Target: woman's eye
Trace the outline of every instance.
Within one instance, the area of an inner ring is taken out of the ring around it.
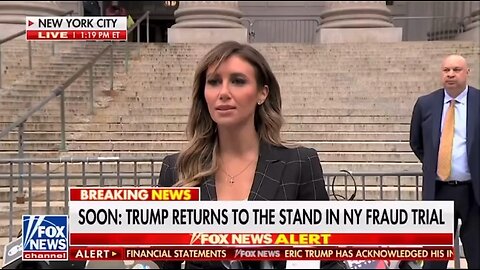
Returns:
[[[217,79],[209,79],[208,81],[207,79],[207,84],[214,86],[215,85],[217,85],[221,82]]]
[[[232,80],[232,83],[238,85],[242,85],[246,83],[245,79],[240,78],[236,78]]]

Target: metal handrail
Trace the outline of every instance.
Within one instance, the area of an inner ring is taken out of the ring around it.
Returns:
[[[138,18],[134,25],[129,29],[128,30],[127,34],[131,34],[129,33],[131,32],[140,25],[143,20],[147,19],[147,23],[149,20],[150,11],[146,11],[140,18]]]
[[[70,77],[62,84],[56,87],[48,97],[47,97],[29,111],[8,127],[3,130],[0,134],[0,139],[11,131],[17,127],[21,125],[28,120],[28,118],[41,109],[50,101],[56,97],[64,94],[65,89],[69,86],[78,78],[88,69],[92,67],[96,62],[107,50],[112,48],[112,44],[107,46],[98,54],[91,60]]]
[[[16,158],[0,159],[0,164],[19,163],[19,162],[30,163],[44,163],[48,162],[53,163],[62,163],[67,162],[71,163],[88,162],[86,163],[95,162],[154,162],[161,162],[164,158],[156,157],[62,157],[58,158]]]
[[[89,73],[90,82],[89,86],[90,90],[90,113],[93,114],[93,65],[110,49],[110,89],[113,90],[113,42],[107,46],[91,60],[71,76],[62,84],[53,89],[52,93],[9,126],[0,132],[0,139],[18,126],[18,155],[21,160],[23,158],[24,140],[24,124],[28,119],[28,118],[41,109],[53,99],[58,96],[61,98],[60,103],[61,133],[60,151],[66,151],[65,120],[65,90],[88,69]],[[23,165],[24,161],[19,160],[18,173],[20,177],[18,184],[17,203],[24,203],[23,188],[23,174],[24,170]]]

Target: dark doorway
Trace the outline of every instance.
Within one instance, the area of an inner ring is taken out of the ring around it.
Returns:
[[[175,24],[175,20],[155,19],[150,19],[149,24],[149,42],[162,42],[166,43],[168,40],[168,28]],[[145,42],[147,41],[146,37],[146,33],[147,27],[146,21],[143,21],[140,26],[140,42]],[[137,41],[137,32],[138,31],[134,30],[134,41]]]
[[[119,1],[118,4],[125,8],[134,20],[135,22],[140,18],[148,11],[150,12],[149,21],[149,42],[167,42],[168,38],[167,37],[168,30],[175,22],[174,12],[178,8],[179,2],[177,1]],[[147,28],[146,19],[140,23],[140,35],[139,42],[147,42],[146,31]],[[129,41],[137,42],[137,28],[129,35]],[[103,1],[103,5],[108,7],[112,1]]]

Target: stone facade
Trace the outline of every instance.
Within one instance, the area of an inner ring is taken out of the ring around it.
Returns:
[[[321,20],[320,26],[317,30],[318,34],[317,43],[354,43],[377,42],[397,42],[402,41],[402,29],[393,27],[390,10],[386,5],[386,1],[331,1],[326,3],[326,9],[320,14]]]
[[[168,31],[168,43],[216,43],[228,40],[235,40],[243,43],[247,42],[247,29],[241,23],[240,19],[243,15],[238,8],[238,1],[181,1],[178,8],[174,13],[176,22]]]
[[[56,2],[52,1],[0,1],[0,39],[2,39],[24,30],[25,30],[25,16],[56,16],[61,14],[66,11],[62,7],[58,6]]]
[[[387,6],[385,1],[292,1],[288,2],[268,1],[259,2],[247,1],[179,1],[179,5],[167,27],[175,23],[168,31],[168,42],[172,43],[211,42],[215,43],[227,39],[237,40],[243,42],[304,42],[312,43],[347,42],[360,42],[413,41],[447,39],[480,41],[480,3],[475,1],[443,2],[426,2],[394,1],[392,6]],[[0,5],[0,39],[24,29],[24,16],[58,15],[67,10],[74,10],[74,15],[83,16],[82,1],[2,1]],[[153,3],[160,6],[160,2],[143,3],[143,10],[150,10]],[[437,35],[444,32],[448,29],[449,36]],[[165,20],[165,16],[159,16],[158,20]],[[290,39],[293,35],[297,38]]]

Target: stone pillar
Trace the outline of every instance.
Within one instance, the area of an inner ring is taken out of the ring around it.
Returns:
[[[241,23],[242,12],[238,9],[238,1],[180,1],[179,6],[174,15],[176,19],[176,23],[172,27],[168,29],[168,43],[217,43],[229,40],[233,40],[243,43],[247,43],[247,29]]]
[[[465,32],[460,34],[454,39],[459,40],[471,41],[480,42],[480,2],[476,1],[472,1],[472,9],[470,15],[466,18],[465,25]]]
[[[325,10],[320,14],[321,20],[320,26],[318,30],[317,43],[352,43],[375,42],[398,42],[402,41],[402,28],[394,28],[391,19],[391,13],[385,1],[327,1],[325,4]]]
[[[26,29],[25,28],[25,16],[56,16],[66,12],[52,1],[0,1],[0,39],[2,39]]]

